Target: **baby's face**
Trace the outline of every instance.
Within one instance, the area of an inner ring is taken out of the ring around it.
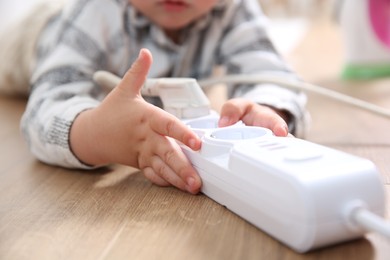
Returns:
[[[177,30],[182,28],[186,26],[203,15],[209,12],[216,4],[219,0],[128,0],[132,5],[144,15],[150,19],[154,23],[167,30]]]

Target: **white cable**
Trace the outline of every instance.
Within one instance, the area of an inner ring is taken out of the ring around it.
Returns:
[[[297,80],[288,80],[279,76],[271,75],[254,74],[252,75],[231,75],[203,80],[198,81],[199,85],[205,87],[221,83],[245,84],[266,83],[270,83],[280,85],[292,89],[316,93],[353,106],[370,112],[383,117],[390,118],[390,110],[359,99],[354,98],[350,96],[318,86]],[[122,80],[117,76],[105,71],[99,71],[94,74],[94,80],[103,86],[111,88],[115,87]],[[149,95],[144,90],[143,94]]]
[[[105,71],[96,71],[93,75],[93,80],[101,86],[108,89],[112,89],[116,86],[121,82],[121,78],[116,75],[112,74],[111,72]]]
[[[390,239],[390,223],[387,222],[382,218],[376,215],[363,207],[358,207],[350,211],[350,220],[352,220],[353,224],[360,226],[362,228],[367,231],[370,231],[378,233],[384,236],[389,239]]]
[[[252,75],[231,75],[203,80],[198,81],[199,85],[205,87],[220,83],[250,84],[261,83],[270,83],[280,85],[288,88],[316,93],[342,102],[370,112],[390,119],[390,110],[359,99],[357,99],[347,95],[308,83],[295,80],[288,80],[279,76],[275,75],[268,75],[254,74]]]

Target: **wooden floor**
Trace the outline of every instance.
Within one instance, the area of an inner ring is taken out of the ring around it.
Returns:
[[[193,196],[171,188],[162,188],[152,185],[137,171],[128,167],[116,166],[110,169],[91,172],[72,171],[45,165],[37,161],[30,155],[19,131],[19,121],[25,106],[25,100],[0,98],[0,259],[188,259],[355,259],[390,259],[390,242],[375,234],[368,234],[366,238],[314,251],[303,255],[296,253],[210,199],[203,195]],[[377,166],[384,178],[387,195],[387,218],[389,218],[390,200],[390,120],[382,118],[316,95],[309,94],[309,110],[312,116],[312,126],[306,139],[371,159]],[[390,109],[390,79],[352,83],[341,82],[338,78],[341,50],[337,30],[330,24],[319,24],[310,31],[302,44],[288,59],[296,69],[306,80],[374,103]],[[318,45],[319,41],[323,42],[320,51]],[[320,27],[322,34],[317,32]]]

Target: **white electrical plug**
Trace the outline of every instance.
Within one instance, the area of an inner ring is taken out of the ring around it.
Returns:
[[[141,90],[141,95],[148,96],[160,97],[163,104],[163,109],[181,119],[185,119],[196,118],[208,115],[210,112],[210,104],[208,99],[194,78],[158,78],[156,79],[147,79],[144,84]],[[112,89],[117,85],[118,85],[121,79],[115,75],[106,71],[99,71],[94,74],[94,80],[101,85]]]

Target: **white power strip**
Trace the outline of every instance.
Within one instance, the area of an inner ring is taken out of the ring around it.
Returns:
[[[371,161],[297,138],[281,137],[274,136],[271,131],[265,128],[249,126],[239,123],[229,127],[218,128],[217,124],[219,117],[217,113],[210,113],[208,101],[196,81],[188,78],[161,79],[146,80],[142,95],[157,95],[161,97],[164,104],[169,105],[167,111],[177,116],[202,138],[202,147],[200,151],[194,151],[183,145],[182,149],[198,172],[202,180],[202,192],[212,199],[226,207],[241,217],[298,252],[306,252],[313,249],[361,237],[369,231],[376,231],[390,239],[390,226],[382,220],[385,210],[385,198],[384,187],[378,170]],[[120,78],[107,72],[96,72],[94,78],[100,85],[113,88],[120,82]],[[379,109],[363,104],[365,108],[377,112]],[[390,116],[389,110],[378,112],[381,115]],[[290,84],[280,79],[271,79],[272,82],[278,81],[282,84]],[[305,89],[305,86],[299,86],[294,83],[294,87]],[[351,104],[361,106],[361,101]],[[245,80],[235,78],[231,81]],[[257,78],[250,80],[261,81]]]
[[[366,232],[353,222],[352,216],[355,209],[365,208],[383,217],[385,203],[384,188],[379,174],[375,166],[371,161],[297,138],[275,137],[269,129],[239,125],[223,128],[217,128],[218,115],[212,115],[184,122],[202,137],[202,148],[198,153],[182,145],[182,149],[197,170],[202,180],[202,192],[238,215],[298,252],[304,252],[317,248],[357,238],[363,236]]]

